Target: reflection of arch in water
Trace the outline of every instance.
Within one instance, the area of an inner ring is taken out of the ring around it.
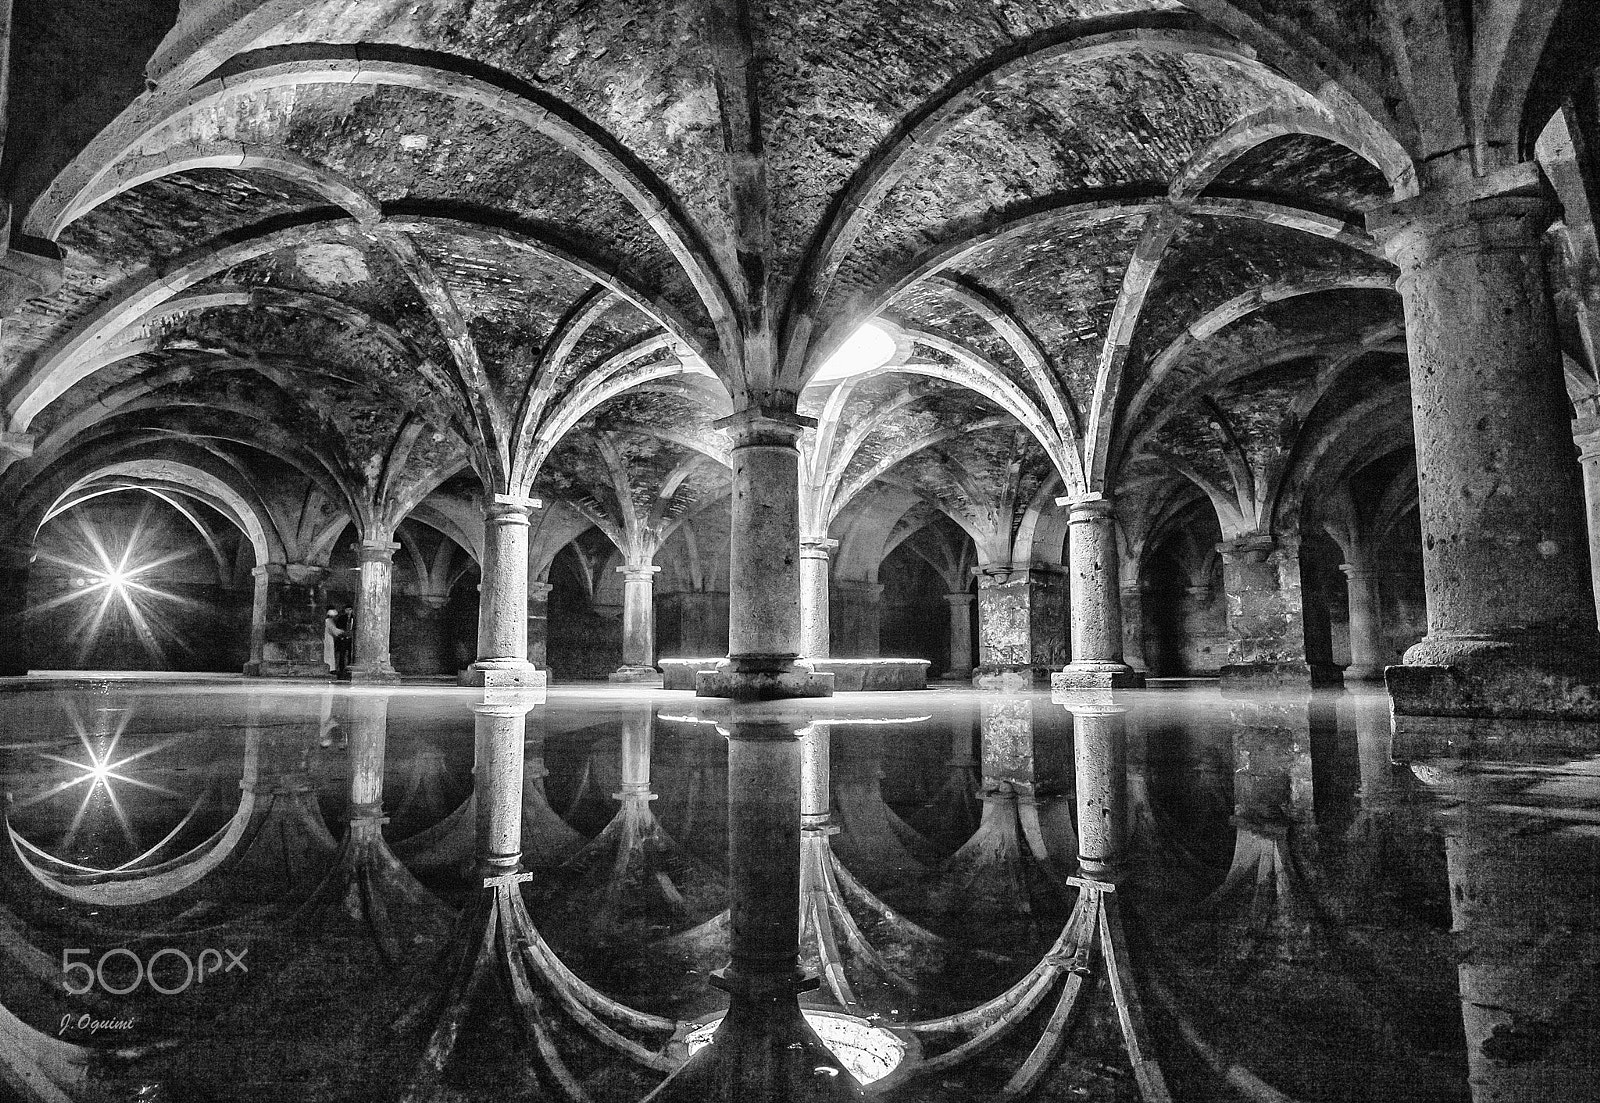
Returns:
[[[588,925],[609,937],[636,935],[641,930],[658,932],[700,923],[723,909],[726,893],[721,874],[689,855],[661,825],[652,809],[651,773],[654,715],[649,705],[643,705],[621,721],[620,786],[612,796],[621,806],[603,830],[564,865],[563,872],[578,878],[575,889],[564,902],[563,911],[584,913]]]
[[[258,702],[252,702],[252,719],[247,721],[240,801],[229,821],[207,840],[180,856],[155,865],[96,872],[51,857],[24,839],[6,822],[10,851],[34,881],[54,895],[97,908],[118,908],[152,904],[200,889],[214,875],[230,877],[229,896],[241,884],[261,883],[265,891],[251,890],[251,894],[274,900],[321,872],[336,845],[320,815],[298,746],[269,746],[264,770]]]

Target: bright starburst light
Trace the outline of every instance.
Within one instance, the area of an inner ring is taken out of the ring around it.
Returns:
[[[162,738],[139,749],[125,752],[120,747],[133,712],[125,708],[98,707],[87,724],[71,702],[67,703],[67,716],[82,750],[79,757],[38,750],[34,754],[63,768],[66,778],[12,802],[6,813],[11,841],[27,857],[48,862],[52,867],[87,874],[118,872],[141,865],[174,839],[199,811],[204,793],[178,824],[153,845],[146,848],[117,791],[129,787],[172,798],[181,796],[177,791],[147,778],[149,774],[167,772],[146,760],[189,737],[189,733]],[[76,810],[55,847],[60,852],[71,851],[89,814],[103,807],[112,813],[134,858],[107,869],[85,866],[48,852],[21,836],[9,823],[13,816],[29,807],[81,788],[82,792]]]
[[[173,606],[199,608],[202,604],[158,588],[146,580],[161,568],[192,554],[188,548],[149,558],[152,501],[147,501],[121,549],[116,552],[80,509],[72,512],[77,529],[68,536],[68,549],[63,555],[40,551],[40,560],[58,565],[69,573],[73,588],[31,608],[35,615],[77,604],[81,609],[81,621],[69,635],[78,639],[77,663],[84,663],[111,615],[125,616],[159,668],[168,665],[164,642],[178,639],[166,616]]]

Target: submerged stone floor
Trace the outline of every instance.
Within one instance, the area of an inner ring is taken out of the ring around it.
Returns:
[[[0,778],[10,832],[0,848],[0,1098],[81,1100],[389,1100],[413,1093],[453,913],[471,897],[474,708],[482,692],[419,684],[375,689],[234,681],[82,680],[0,686]],[[1600,1097],[1600,1016],[1594,994],[1600,951],[1600,757],[1528,753],[1516,760],[1393,757],[1386,697],[1367,692],[1224,696],[1214,684],[1189,682],[1115,694],[1099,703],[1124,719],[1127,774],[1114,785],[1127,831],[1118,884],[1133,979],[1165,1078],[1176,1100],[1580,1100]],[[1099,830],[1075,808],[1074,742],[1087,722],[1045,694],[1007,695],[943,688],[792,703],[777,712],[825,743],[836,865],[840,951],[809,937],[802,955],[812,972],[835,963],[857,1016],[889,1028],[949,1017],[994,999],[1042,964],[1073,915],[1080,838]],[[602,993],[641,1011],[685,1022],[717,1013],[727,998],[707,981],[726,948],[727,749],[714,703],[643,686],[556,686],[527,716],[523,802],[524,904],[561,962]],[[952,1061],[953,1037],[921,1031],[887,1100],[963,1101],[999,1093],[1051,1025],[1047,999],[993,1045]],[[1068,1042],[1032,1090],[1034,1099],[1137,1100],[1141,1095],[1106,988],[1085,968],[1087,1000],[1063,1027]],[[474,1005],[433,1099],[553,1098],[528,1069],[517,1024],[489,998]],[[642,1099],[662,1076],[617,1060],[567,1021],[550,1034],[592,1100]],[[377,769],[384,845],[405,868],[358,858],[354,879],[338,880],[353,788]],[[839,1010],[839,990],[825,983],[804,1003]]]

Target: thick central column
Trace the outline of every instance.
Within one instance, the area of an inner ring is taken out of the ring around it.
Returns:
[[[1114,881],[1119,877],[1128,849],[1129,819],[1128,764],[1125,710],[1110,693],[1102,690],[1071,690],[1053,694],[1053,699],[1065,705],[1073,716],[1073,742],[1078,824],[1078,861],[1080,874],[1091,879]]]
[[[1362,566],[1347,563],[1339,565],[1341,572],[1346,576],[1349,614],[1348,627],[1351,661],[1344,671],[1345,680],[1382,681],[1385,669],[1380,584],[1381,572]]]
[[[389,539],[362,539],[355,548],[359,562],[359,585],[355,608],[354,645],[351,678],[353,682],[394,682],[399,678],[391,663],[390,647],[391,637],[392,569],[393,554],[401,546]]]
[[[1124,662],[1119,585],[1119,569],[1112,501],[1097,494],[1075,499],[1057,499],[1068,506],[1072,660],[1063,670],[1052,675],[1052,688],[1063,690],[1094,688],[1133,688],[1143,686],[1144,678]]]
[[[1401,269],[1397,286],[1404,300],[1419,483],[1429,633],[1386,675],[1396,715],[1600,720],[1600,642],[1589,575],[1578,468],[1574,460],[1555,324],[1539,244],[1553,212],[1541,195],[1509,193],[1462,203],[1445,194],[1425,193],[1379,226],[1389,258]]]
[[[544,687],[546,679],[544,672],[537,670],[527,659],[528,532],[530,510],[539,506],[535,500],[497,494],[486,512],[484,552],[481,575],[478,659],[460,676],[461,685],[499,687]]]
[[[830,584],[830,552],[839,543],[822,535],[807,535],[800,542],[801,652],[807,660],[824,659],[831,657],[830,625],[831,621]]]
[[[946,593],[945,600],[950,609],[949,666],[943,677],[950,680],[965,680],[971,677],[973,660],[971,630],[972,595],[964,591]]]
[[[829,696],[832,692],[832,674],[818,674],[796,661],[802,651],[799,549],[799,454],[797,443],[807,421],[794,414],[749,408],[717,423],[732,439],[732,499],[731,504],[729,658],[715,670],[697,674],[697,696],[757,699]]]
[[[521,869],[522,843],[522,797],[525,761],[526,716],[536,702],[522,692],[490,690],[473,708],[475,719],[474,790],[476,798],[476,835],[475,856],[479,876],[486,879],[515,873]]]
[[[663,677],[656,667],[654,588],[654,575],[662,569],[647,562],[634,562],[615,569],[624,576],[623,636],[623,665],[609,676],[609,681],[660,685]]]
[[[730,904],[730,965],[713,977],[714,985],[728,992],[731,1002],[711,1042],[648,1098],[648,1103],[685,1101],[838,1100],[861,1098],[856,1082],[803,1018],[797,994],[816,986],[816,979],[803,979],[799,966],[802,799],[802,752],[797,720],[745,706],[724,724],[728,739],[728,888]],[[826,793],[813,795],[810,808],[826,807]]]

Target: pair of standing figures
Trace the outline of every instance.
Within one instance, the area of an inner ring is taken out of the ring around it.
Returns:
[[[351,605],[340,607],[329,605],[326,610],[324,622],[324,660],[333,676],[340,677],[347,675],[350,668],[353,650],[354,614]]]

